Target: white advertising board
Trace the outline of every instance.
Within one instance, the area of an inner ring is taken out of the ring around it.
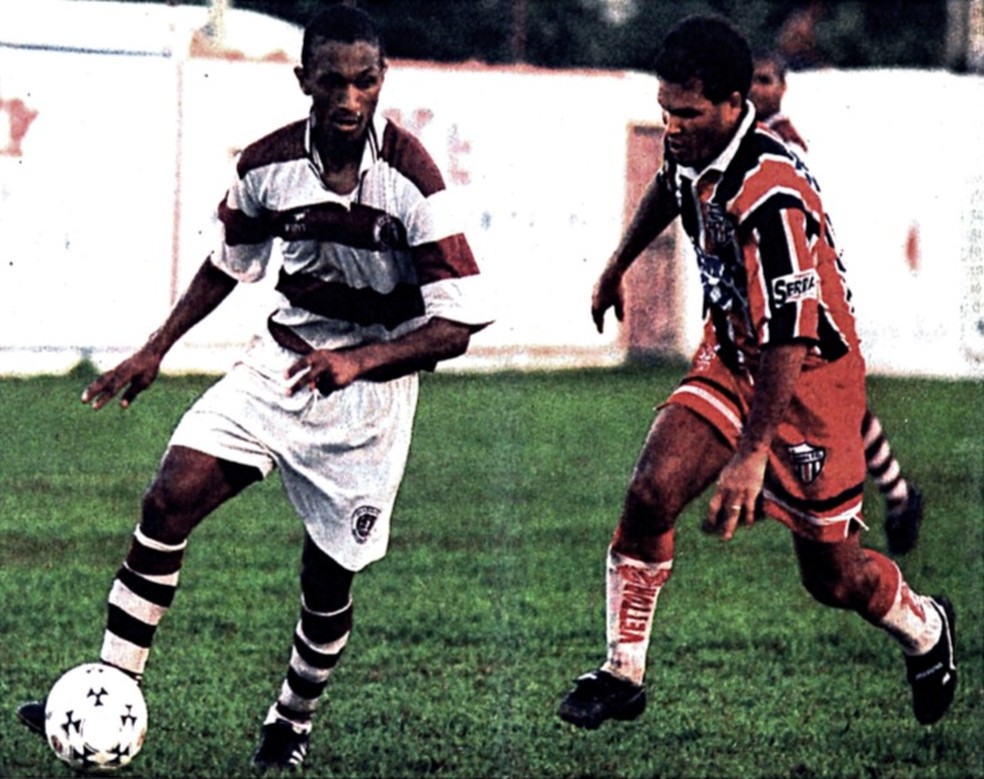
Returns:
[[[236,153],[249,142],[307,111],[288,57],[264,57],[266,50],[297,52],[301,31],[251,14],[249,35],[234,23],[246,12],[228,11],[229,34],[241,30],[234,47],[257,50],[237,58],[189,57],[180,43],[207,20],[207,8],[194,8],[141,25],[138,40],[120,41],[94,16],[151,5],[67,2],[94,21],[64,30],[49,13],[47,25],[0,27],[0,375],[66,371],[84,356],[105,367],[139,344],[160,322],[214,243],[215,207],[231,178]],[[454,371],[612,364],[624,359],[624,342],[613,323],[599,336],[588,314],[591,286],[624,226],[628,127],[659,122],[655,77],[634,73],[560,71],[463,65],[443,66],[396,61],[388,74],[380,110],[417,133],[431,151],[466,214],[469,236],[496,304],[497,323],[475,337],[470,354],[447,365]],[[984,157],[975,128],[984,102],[984,78],[936,72],[887,71],[790,73],[786,107],[810,145],[809,163],[821,182],[846,256],[869,367],[876,373],[980,377],[984,346],[981,240]],[[242,288],[166,358],[166,371],[222,371],[265,318],[266,283]],[[686,293],[676,352],[689,355],[699,338],[700,289],[685,248],[676,259]],[[158,5],[154,13],[179,11]]]

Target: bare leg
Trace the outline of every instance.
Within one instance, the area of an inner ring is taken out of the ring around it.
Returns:
[[[621,515],[608,553],[606,581],[607,597],[607,657],[602,667],[579,678],[560,706],[559,717],[577,726],[594,729],[607,719],[630,720],[640,715],[646,707],[646,691],[643,683],[651,631],[659,593],[670,576],[673,559],[675,523],[682,510],[712,483],[731,456],[731,451],[707,422],[688,409],[670,404],[660,412],[650,430],[632,476]]]
[[[686,407],[670,405],[661,411],[652,425],[632,476],[621,516],[611,547],[620,554],[637,559],[654,561],[666,558],[668,542],[672,546],[672,532],[677,518],[687,505],[702,494],[713,482],[732,455],[732,451],[709,424]]]
[[[257,469],[224,461],[191,449],[173,446],[167,453],[156,478],[144,498],[141,519],[125,561],[117,573],[108,597],[108,616],[101,653],[102,661],[120,668],[139,679],[143,674],[157,626],[173,601],[188,537],[201,520],[224,502],[261,477]]]
[[[855,531],[844,541],[837,543],[821,543],[793,534],[802,583],[815,599],[826,606],[854,611],[870,623],[884,629],[896,638],[908,654],[923,654],[939,640],[941,625],[934,609],[928,608],[930,600],[911,591],[896,564],[878,552],[861,546],[859,533]]]

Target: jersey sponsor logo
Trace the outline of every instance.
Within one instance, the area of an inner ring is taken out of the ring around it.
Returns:
[[[353,535],[357,543],[362,544],[368,540],[381,513],[379,508],[368,506],[362,506],[355,510],[352,517],[352,529]]]
[[[816,299],[818,294],[818,278],[816,270],[811,269],[805,272],[790,274],[776,278],[772,282],[772,295],[776,307],[791,303],[795,303],[808,298]]]
[[[787,447],[788,457],[795,468],[799,480],[805,484],[812,483],[821,474],[826,456],[825,448],[813,446],[805,441],[797,445]]]

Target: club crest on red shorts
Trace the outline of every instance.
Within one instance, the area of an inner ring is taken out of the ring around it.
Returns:
[[[801,482],[808,484],[813,482],[821,473],[824,463],[826,454],[825,449],[811,445],[804,441],[800,444],[787,447],[788,456],[791,462],[796,468],[797,475]]]
[[[381,512],[378,508],[370,506],[361,506],[353,513],[352,520],[352,530],[355,540],[360,544],[365,543],[368,539]]]

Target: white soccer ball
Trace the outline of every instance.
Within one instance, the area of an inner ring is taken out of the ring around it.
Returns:
[[[109,773],[129,764],[139,751],[145,738],[148,721],[145,699],[137,682],[122,671],[99,663],[91,663],[74,667],[58,679],[47,696],[45,714],[46,738],[57,757],[76,770],[88,773]]]

